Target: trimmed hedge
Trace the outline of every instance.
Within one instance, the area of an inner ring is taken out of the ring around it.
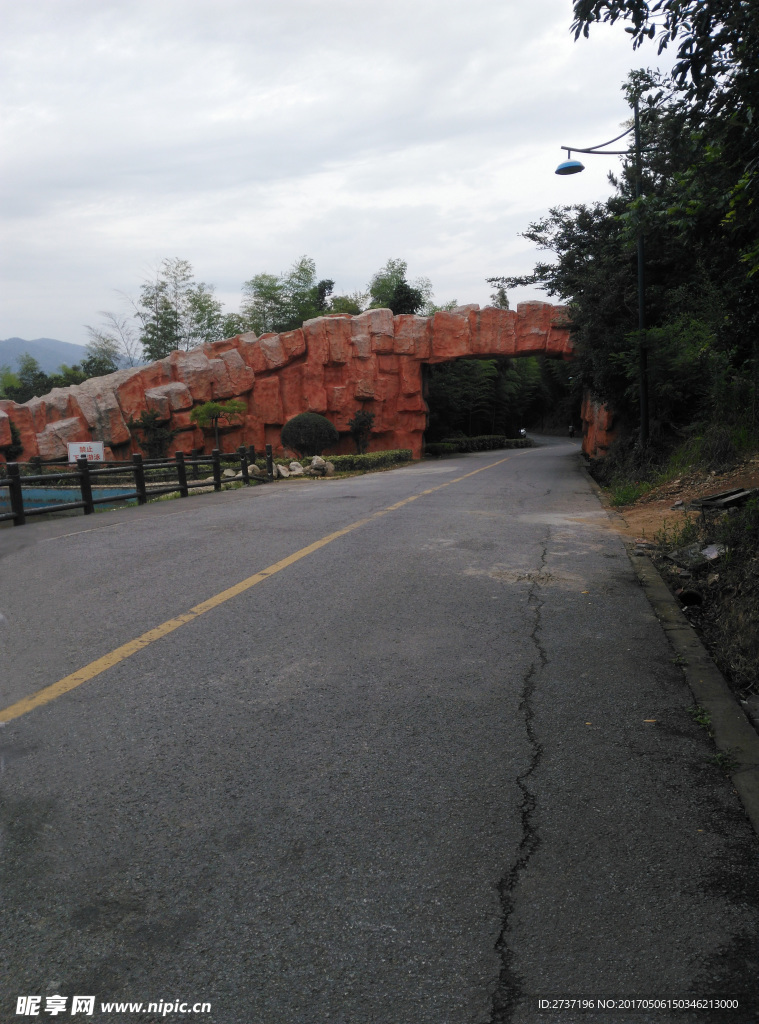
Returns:
[[[476,437],[449,438],[437,443],[431,443],[425,446],[425,453],[429,455],[438,455],[468,453],[500,449],[533,448],[533,442],[528,438],[510,438],[500,435],[483,435]]]
[[[426,455],[438,456],[450,454],[457,454],[460,450],[455,443],[440,442],[426,444],[424,450]]]
[[[413,455],[410,449],[371,452],[363,454],[350,454],[326,457],[334,466],[336,472],[344,472],[376,469],[412,461]]]

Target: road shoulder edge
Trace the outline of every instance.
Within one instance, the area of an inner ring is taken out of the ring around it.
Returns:
[[[747,718],[725,680],[650,558],[633,554],[629,543],[624,543],[630,562],[682,668],[685,680],[697,704],[707,712],[711,721],[710,727],[717,750],[734,768],[730,777],[755,831],[759,836],[759,735]],[[581,460],[581,469],[600,500],[602,490]],[[604,508],[609,517],[623,519],[619,512]]]

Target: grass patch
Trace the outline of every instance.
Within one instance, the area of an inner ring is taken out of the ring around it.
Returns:
[[[610,498],[610,504],[614,507],[619,507],[632,504],[652,489],[654,485],[647,481],[632,481],[620,480],[612,483],[609,488]]]

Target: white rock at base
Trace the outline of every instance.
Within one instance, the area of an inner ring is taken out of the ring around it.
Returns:
[[[290,471],[284,466],[277,464],[275,468],[277,475],[281,478],[288,478],[290,475]]]
[[[291,476],[297,476],[304,475],[304,468],[300,463],[296,462],[292,462],[289,467],[289,471]]]
[[[324,463],[325,475],[328,476],[333,476],[335,473],[335,468],[333,463],[328,461]]]

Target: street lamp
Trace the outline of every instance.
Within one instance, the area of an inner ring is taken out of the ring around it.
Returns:
[[[649,435],[648,384],[648,372],[646,338],[645,304],[644,253],[644,238],[642,228],[639,224],[637,235],[638,316],[640,377],[639,388],[640,420],[640,445],[646,446]],[[634,131],[635,176],[635,198],[640,199],[642,192],[642,173],[639,106],[637,96],[633,102],[634,116],[634,126],[608,142],[592,147],[582,149],[577,147],[559,147],[567,152],[567,159],[558,165],[555,174],[568,175],[578,173],[584,170],[584,165],[578,160],[572,160],[572,152],[595,155],[629,155],[629,150],[614,151],[605,149]]]

